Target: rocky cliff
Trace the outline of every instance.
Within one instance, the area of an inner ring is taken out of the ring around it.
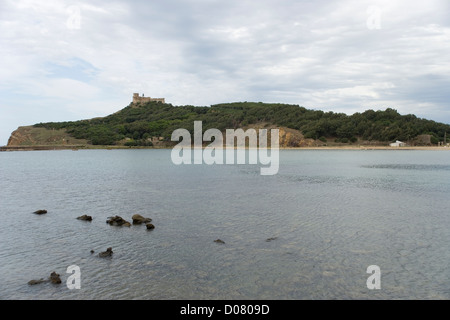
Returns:
[[[284,127],[280,128],[279,129],[279,146],[283,148],[296,147],[312,147],[317,145],[316,141],[312,139],[305,139],[303,135],[300,131],[294,129],[286,128],[282,128]],[[321,145],[320,141],[319,142]]]
[[[55,130],[43,128],[38,128],[31,126],[23,126],[13,131],[8,141],[7,147],[20,146],[29,146],[68,145],[83,145],[88,144],[86,140],[74,138],[68,134],[65,129]]]
[[[309,139],[305,138],[303,134],[298,130],[290,128],[284,127],[280,127],[269,124],[264,122],[245,127],[244,130],[251,128],[257,131],[260,129],[268,129],[268,134],[270,137],[270,129],[279,129],[279,147],[283,148],[298,147],[312,147],[324,144],[320,141],[316,141],[313,139]]]

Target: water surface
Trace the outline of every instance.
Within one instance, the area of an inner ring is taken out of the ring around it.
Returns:
[[[450,213],[450,153],[446,151],[324,150],[280,150],[280,170],[275,176],[260,176],[260,165],[172,165],[169,150],[81,150],[72,151],[0,152],[0,299],[347,299],[450,299],[450,293]],[[134,213],[152,218],[155,229],[148,232],[144,226],[114,227],[105,223],[109,216],[119,215],[130,221]],[[67,277],[66,268],[75,264],[81,269],[81,290],[69,290],[65,284]],[[368,290],[366,268],[377,264],[381,270],[381,290]],[[63,281],[62,285],[42,284],[29,287],[28,280],[48,277],[53,270],[59,273]],[[112,246],[114,253],[112,259],[101,259],[96,254]],[[93,222],[75,220],[83,214],[92,215]],[[38,217],[31,212],[40,209],[48,210],[47,214]],[[220,238],[225,244],[215,243]]]

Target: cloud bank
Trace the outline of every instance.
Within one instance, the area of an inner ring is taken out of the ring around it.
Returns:
[[[6,144],[9,134],[19,126],[41,122],[75,120],[107,115],[129,105],[133,91],[154,97],[162,97],[174,105],[209,105],[222,102],[247,101],[294,103],[309,108],[349,113],[393,107],[403,114],[412,114],[450,124],[450,5],[447,0],[413,1],[299,1],[291,0],[233,1],[196,0],[184,1],[63,1],[49,0],[44,2],[5,0],[0,5],[0,145]]]

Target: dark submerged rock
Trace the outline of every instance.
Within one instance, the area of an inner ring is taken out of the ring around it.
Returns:
[[[52,272],[49,279],[51,283],[56,284],[60,284],[62,282],[60,276],[60,275],[55,272]]]
[[[38,280],[30,280],[28,283],[28,285],[35,285],[43,283],[49,282],[53,284],[58,284],[62,283],[60,276],[60,275],[53,271],[50,275],[50,277],[46,280],[43,278],[42,278]]]
[[[113,216],[115,217],[108,217],[107,221],[105,222],[107,223],[114,226],[125,226],[129,227],[132,225],[127,221],[122,218],[123,217],[117,216]]]
[[[106,251],[102,252],[99,253],[99,257],[111,257],[113,253],[112,249],[110,246]]]
[[[218,240],[214,240],[215,243],[224,244],[226,243],[222,240],[220,239],[216,239]]]
[[[150,218],[146,218],[141,215],[137,214],[136,214],[132,216],[133,224],[140,224],[145,223],[149,223],[153,220]]]
[[[28,285],[35,285],[46,282],[49,280],[45,280],[42,278],[38,280],[30,280],[28,283]]]
[[[153,224],[149,223],[148,223],[146,225],[147,230],[151,230],[155,229],[155,226]]]
[[[40,215],[48,213],[47,212],[47,210],[38,210],[33,213]]]
[[[92,221],[92,216],[84,215],[77,217],[78,220],[88,221]]]

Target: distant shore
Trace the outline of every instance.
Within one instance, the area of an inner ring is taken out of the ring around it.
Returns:
[[[305,150],[433,150],[446,151],[450,150],[450,147],[436,146],[411,146],[401,147],[379,146],[367,146],[362,145],[358,146],[332,146],[310,147],[286,148],[280,148],[280,150],[300,150],[298,149]]]
[[[96,150],[141,149],[172,149],[172,147],[152,146],[154,147],[142,146],[123,146],[77,145],[48,145],[46,146],[4,146],[0,147],[0,151],[30,151],[71,150],[75,151],[80,150]],[[422,150],[445,151],[450,151],[450,147],[442,146],[411,146],[399,147],[381,146],[359,145],[349,145],[345,146],[328,146],[306,147],[280,147],[279,150]]]

